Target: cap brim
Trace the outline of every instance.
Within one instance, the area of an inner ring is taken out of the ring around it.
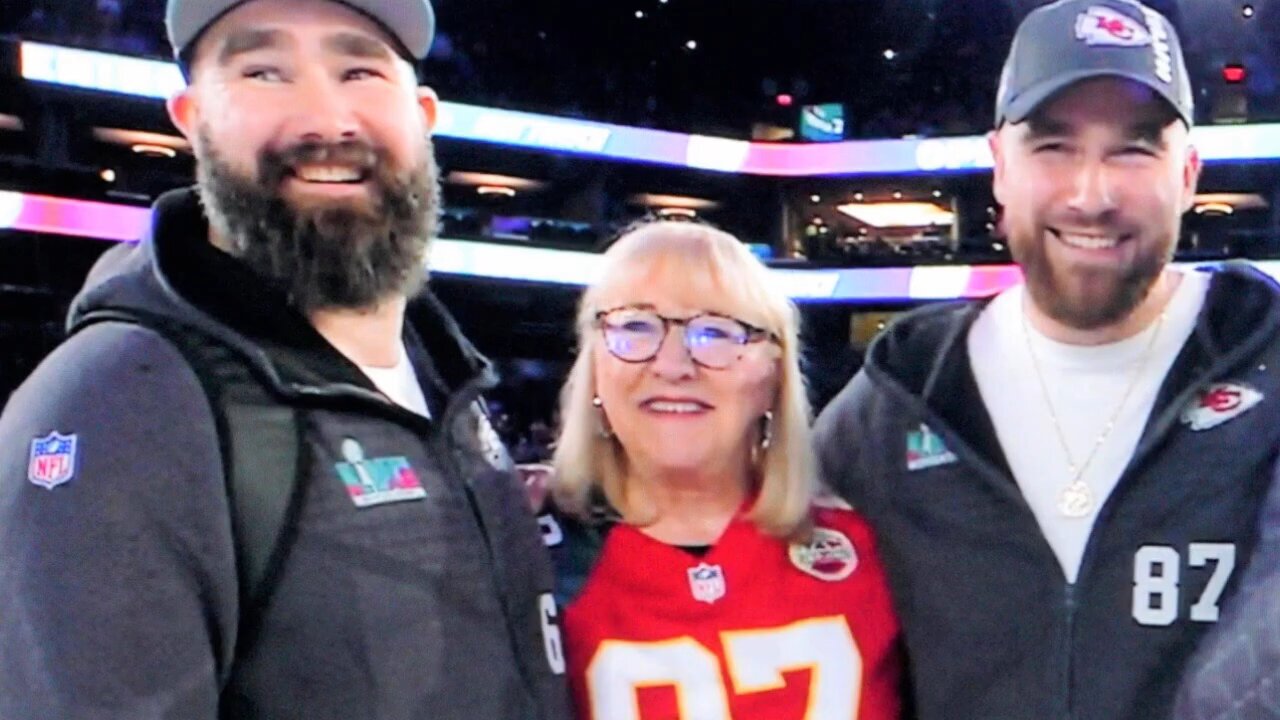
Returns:
[[[1149,78],[1141,75],[1120,70],[1100,68],[1091,68],[1061,75],[1045,81],[1028,89],[1009,102],[1005,107],[1002,116],[997,119],[997,126],[1007,123],[1014,124],[1023,122],[1041,105],[1070,86],[1082,81],[1102,77],[1112,77],[1130,80],[1152,90],[1156,96],[1168,103],[1178,117],[1190,126],[1192,121],[1173,99],[1158,87],[1152,85]]]
[[[411,2],[403,0],[336,0],[365,14],[381,25],[399,42],[412,58],[423,59],[427,56],[433,40],[435,25],[434,11],[430,3],[419,0]]]
[[[420,0],[331,0],[346,6],[371,19],[388,33],[398,51],[409,59],[422,59],[427,56],[434,37],[435,23],[434,10],[430,3]],[[203,34],[225,15],[249,0],[174,0],[169,3],[166,22],[170,40],[179,59],[189,58],[191,49]]]

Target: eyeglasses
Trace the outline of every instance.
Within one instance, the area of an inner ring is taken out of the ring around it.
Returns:
[[[598,312],[595,316],[595,327],[601,329],[607,350],[615,357],[630,364],[650,361],[657,355],[672,325],[683,327],[683,343],[694,363],[710,369],[724,369],[741,357],[744,347],[749,344],[767,340],[780,345],[780,340],[774,333],[734,318],[710,312],[704,312],[685,318],[671,318],[645,308],[626,306]]]

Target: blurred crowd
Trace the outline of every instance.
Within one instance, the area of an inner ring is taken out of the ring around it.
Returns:
[[[511,454],[514,462],[522,464],[549,462],[555,448],[555,440],[558,433],[558,417],[549,418],[544,415],[527,416],[524,414],[511,412],[502,401],[489,398],[488,403],[491,423]]]

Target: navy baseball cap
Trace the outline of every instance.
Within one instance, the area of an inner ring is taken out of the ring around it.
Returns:
[[[431,46],[435,28],[434,10],[429,0],[330,0],[347,6],[367,16],[382,26],[399,45],[397,51],[411,61],[425,58]],[[190,51],[205,30],[228,12],[250,0],[167,0],[166,15],[166,29],[176,57],[186,72],[190,59]]]
[[[1135,0],[1060,0],[1033,10],[1018,27],[1002,73],[996,102],[995,125],[1023,122],[1039,106],[1060,91],[1077,82],[1098,77],[1122,77],[1144,85],[1168,102],[1189,128],[1193,123],[1194,110],[1193,97],[1179,38],[1167,17]]]

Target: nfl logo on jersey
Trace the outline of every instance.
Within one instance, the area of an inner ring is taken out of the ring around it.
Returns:
[[[687,570],[689,582],[693,597],[698,601],[712,604],[724,596],[726,591],[724,575],[720,566],[703,563]]]

